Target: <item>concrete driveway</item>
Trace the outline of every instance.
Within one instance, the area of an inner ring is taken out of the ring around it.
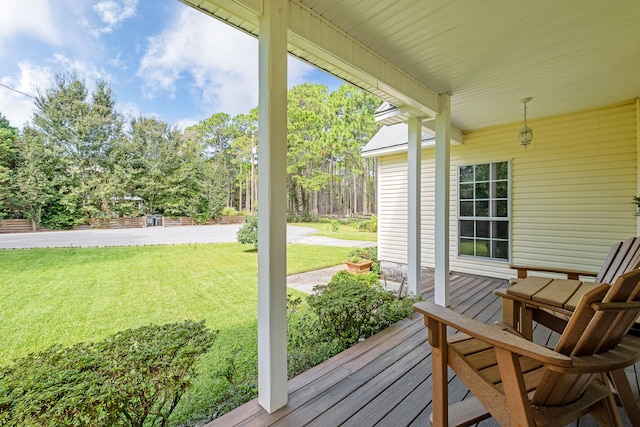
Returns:
[[[0,234],[0,249],[73,247],[136,246],[236,242],[238,229],[243,225],[237,224],[227,224],[225,225],[212,225],[169,227],[154,227],[110,230],[104,229],[38,232],[28,233]],[[372,242],[344,240],[312,235],[316,230],[308,227],[292,226],[287,226],[287,242],[294,243],[335,246],[358,247],[376,245]]]

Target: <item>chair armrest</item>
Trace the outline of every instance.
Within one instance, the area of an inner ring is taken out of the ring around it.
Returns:
[[[520,265],[510,264],[511,269],[517,270],[517,277],[522,279],[527,277],[527,272],[530,271],[562,274],[566,275],[568,279],[573,279],[577,280],[581,276],[596,277],[598,273],[596,272],[592,272],[579,270],[567,269],[551,267],[529,266],[524,266]]]
[[[573,374],[612,372],[617,370],[624,369],[640,361],[640,338],[627,334],[618,345],[609,351],[593,355],[573,357],[573,366],[566,368],[567,367],[549,366],[550,369],[557,372]]]
[[[573,359],[499,328],[479,322],[436,304],[428,301],[423,301],[414,304],[413,309],[425,316],[425,326],[430,318],[496,347],[502,348],[516,354],[522,355],[539,361],[543,363],[560,367],[572,367]]]

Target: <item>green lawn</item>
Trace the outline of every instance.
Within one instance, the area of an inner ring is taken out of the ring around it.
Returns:
[[[257,328],[257,253],[236,243],[223,244],[70,249],[44,249],[0,251],[0,283],[3,291],[0,300],[0,364],[7,364],[11,359],[44,349],[55,343],[66,345],[82,341],[101,339],[117,331],[146,324],[205,319],[209,328],[221,330],[213,351],[207,355],[200,367],[201,374],[194,389],[185,396],[175,419],[179,422],[187,421],[190,413],[196,417],[205,416],[214,404],[211,391],[221,386],[218,376],[222,361],[236,353],[240,372],[254,373],[256,368]],[[339,264],[345,261],[349,248],[296,245],[288,245],[288,275]]]
[[[354,224],[346,224],[335,222],[338,228],[336,231],[331,222],[327,221],[321,222],[297,223],[288,224],[297,226],[314,228],[318,231],[313,235],[329,237],[346,240],[356,240],[369,241],[373,242],[377,241],[377,233],[363,230],[358,230]]]

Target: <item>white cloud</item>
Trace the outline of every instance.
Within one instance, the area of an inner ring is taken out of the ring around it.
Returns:
[[[39,87],[41,91],[51,86],[54,74],[52,70],[48,67],[39,67],[27,61],[18,64],[19,74],[17,77],[4,77],[0,78],[0,83],[6,85],[31,96],[36,96]],[[10,122],[13,126],[21,128],[26,122],[31,120],[34,107],[34,99],[14,91],[10,91],[3,87],[3,94],[0,98],[0,111]]]
[[[140,117],[142,114],[138,105],[134,102],[128,101],[130,102],[119,102],[117,106],[118,111],[123,114],[126,122],[134,118]]]
[[[138,75],[145,83],[144,88],[146,97],[153,98],[162,90],[173,97],[180,90],[179,83],[189,77],[193,79],[188,88],[203,110],[210,109],[212,114],[217,111],[223,111],[233,115],[246,112],[257,104],[258,71],[257,66],[257,41],[190,8],[184,8],[178,13],[175,22],[160,35],[150,38],[148,48],[141,60]]]
[[[52,11],[50,1],[46,0],[33,0],[31,1],[3,1],[0,16],[0,54],[3,54],[13,39],[21,35],[26,35],[34,37],[51,44],[57,45],[61,43],[62,37],[56,28]]]
[[[103,69],[96,67],[94,64],[76,59],[72,59],[63,54],[55,53],[49,62],[54,64],[56,70],[63,70],[67,72],[77,73],[79,77],[87,79],[87,85],[90,89],[96,80],[103,80],[108,81],[112,80],[110,75]]]
[[[305,78],[310,74],[317,70],[310,65],[295,58],[290,56],[288,62],[288,68],[287,72],[288,78],[288,87],[290,88],[294,86],[308,82],[309,81]]]
[[[93,28],[96,35],[100,33],[111,33],[114,29],[118,27],[121,22],[134,16],[135,17],[138,0],[124,0],[120,1],[110,0],[103,0],[94,5],[92,8],[97,14],[104,25],[98,28]]]
[[[145,97],[153,98],[164,92],[172,97],[180,90],[183,83],[189,81],[189,90],[202,111],[206,111],[210,114],[221,111],[233,115],[247,112],[258,104],[258,42],[253,38],[233,28],[190,8],[180,10],[175,21],[161,34],[150,38],[148,47],[143,57],[137,74],[144,82]],[[289,84],[303,83],[305,75],[312,71],[312,67],[297,60],[289,60]]]

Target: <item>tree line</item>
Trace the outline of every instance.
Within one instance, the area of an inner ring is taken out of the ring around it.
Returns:
[[[235,116],[220,112],[184,130],[152,117],[125,118],[115,107],[116,97],[106,81],[98,81],[94,90],[90,92],[84,79],[73,73],[56,74],[53,86],[37,93],[32,120],[19,131],[0,113],[0,218],[27,218],[34,227],[66,228],[98,218],[111,218],[157,214],[171,216],[188,216],[202,222],[219,217],[226,206],[240,211],[255,212],[260,161],[257,155],[258,137],[258,108]],[[367,214],[375,212],[375,160],[361,158],[360,149],[378,130],[373,113],[379,102],[378,98],[346,84],[330,94],[326,86],[318,84],[301,84],[288,91],[287,184],[289,214],[297,219],[319,215]]]

